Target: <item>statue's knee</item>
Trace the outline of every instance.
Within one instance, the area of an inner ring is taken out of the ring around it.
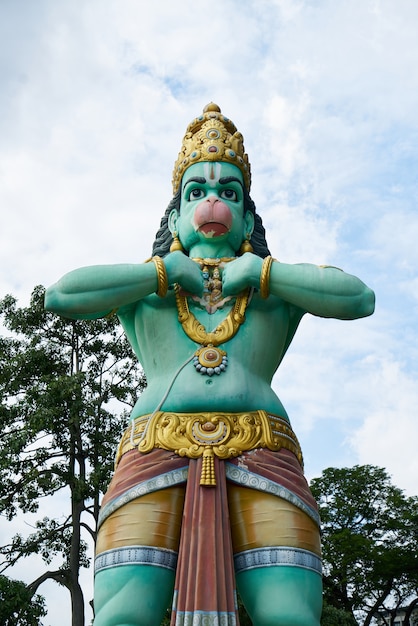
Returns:
[[[289,607],[283,608],[278,605],[266,607],[262,602],[256,604],[251,617],[254,626],[320,626],[319,618],[311,607],[307,606],[302,606],[296,602],[294,607]]]
[[[164,568],[147,565],[127,565],[120,567],[110,568],[99,572],[96,576],[95,583],[94,602],[95,614],[94,626],[159,626],[164,618],[166,610],[171,602],[174,583],[174,572]]]
[[[254,626],[319,626],[322,606],[322,585],[321,576],[315,572],[297,567],[264,567],[248,570],[237,575],[238,588],[248,613],[252,620]]]

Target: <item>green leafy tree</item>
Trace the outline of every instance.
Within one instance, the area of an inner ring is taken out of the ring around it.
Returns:
[[[354,618],[352,614],[345,611],[344,610],[328,604],[325,600],[324,603],[321,619],[321,626],[357,626],[357,622]]]
[[[0,575],[0,623],[3,626],[42,626],[41,620],[46,614],[44,599],[37,594],[33,595],[32,590],[24,583],[20,581],[10,579],[3,575]]]
[[[47,566],[59,557],[60,566],[56,570],[45,569],[27,588],[32,598],[44,580],[51,579],[70,590],[73,626],[84,626],[84,599],[79,580],[80,568],[89,566],[86,536],[95,541],[100,498],[110,479],[116,444],[127,421],[127,409],[132,407],[146,383],[116,318],[88,321],[65,320],[45,311],[43,306],[44,288],[36,287],[32,294],[30,307],[18,308],[15,298],[8,296],[0,302],[0,317],[7,332],[0,340],[0,513],[11,521],[18,513],[37,512],[42,499],[67,490],[69,506],[66,519],[38,519],[33,533],[28,536],[15,535],[9,543],[0,548],[1,572],[12,566],[21,559],[32,554],[40,554]]]
[[[311,481],[311,489],[319,504],[323,534],[324,593],[327,604],[358,618],[364,626],[368,626],[382,607],[399,606],[404,602],[410,602],[417,595],[418,569],[417,549],[418,545],[418,498],[405,496],[403,492],[392,484],[390,477],[383,468],[367,465],[341,469],[327,468],[320,477]]]

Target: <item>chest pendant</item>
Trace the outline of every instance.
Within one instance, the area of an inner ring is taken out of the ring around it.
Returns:
[[[196,351],[193,358],[193,362],[194,366],[199,373],[211,376],[215,374],[218,375],[225,371],[228,363],[228,359],[227,352],[212,345],[203,346]]]

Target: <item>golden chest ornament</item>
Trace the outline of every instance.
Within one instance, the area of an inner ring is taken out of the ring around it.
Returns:
[[[186,296],[182,292],[180,286],[175,285],[175,294],[178,317],[184,331],[191,340],[201,345],[193,355],[193,364],[199,374],[211,376],[219,375],[226,370],[228,363],[227,352],[217,347],[221,344],[225,343],[234,337],[245,320],[245,312],[248,305],[251,289],[247,289],[237,296],[236,300],[226,318],[211,332],[207,332],[205,328],[190,311]],[[210,263],[210,259],[204,259],[205,270]],[[214,260],[211,264],[218,266],[220,260]],[[218,285],[219,295],[221,291]],[[209,313],[214,312],[207,309]],[[216,267],[214,271],[218,271]]]

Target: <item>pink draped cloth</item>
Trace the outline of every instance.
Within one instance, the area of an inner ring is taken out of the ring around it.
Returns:
[[[280,498],[282,488],[297,498],[301,507],[306,507],[316,512],[317,508],[299,464],[293,453],[283,449],[277,452],[261,449],[245,452],[241,456],[226,462],[215,457],[216,486],[200,486],[202,459],[191,460],[161,449],[155,449],[144,455],[133,449],[123,455],[102,503],[102,512],[105,517],[128,501],[148,492],[187,482],[176,576],[171,626],[200,623],[219,624],[227,626],[239,626],[236,600],[232,542],[228,507],[226,467],[228,467],[228,479],[253,489],[264,489],[263,484],[277,486],[277,494]],[[230,473],[234,468],[239,471],[236,481]]]

